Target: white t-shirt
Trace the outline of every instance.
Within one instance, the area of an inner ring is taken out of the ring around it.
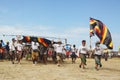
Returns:
[[[13,41],[10,45],[10,51],[15,51],[15,47],[17,47],[17,43],[15,42],[14,44]]]
[[[34,42],[30,43],[32,44],[32,48],[33,50],[38,49],[39,43],[37,41],[36,43]]]
[[[59,53],[63,53],[63,45],[61,44],[55,44],[53,45],[54,47],[56,52]]]
[[[71,52],[75,52],[76,54],[77,50],[77,49],[73,47],[71,48]]]
[[[22,51],[23,49],[23,45],[19,43],[17,45],[17,49],[18,51]]]
[[[85,46],[80,46],[78,50],[79,53],[83,54],[87,54],[88,50],[89,49]]]
[[[98,46],[93,49],[95,50],[94,54],[101,55],[102,55],[103,49],[99,46]]]

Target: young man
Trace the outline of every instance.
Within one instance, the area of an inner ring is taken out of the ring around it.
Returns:
[[[81,68],[82,66],[84,70],[85,69],[86,61],[86,55],[88,52],[88,48],[86,46],[86,40],[82,40],[82,44],[78,50],[81,60],[81,62],[79,66]]]
[[[56,54],[57,60],[57,65],[60,66],[60,65],[63,60],[62,61],[63,57],[62,59],[63,51],[63,46],[61,41],[58,41],[58,44],[55,44],[53,45],[55,49],[57,56]]]
[[[100,42],[96,42],[94,50],[93,49],[94,53],[95,65],[95,69],[98,70],[99,70],[98,67],[102,67],[101,60],[101,56],[103,52],[103,50],[100,46]]]
[[[11,60],[10,59],[10,54],[9,56],[10,49],[9,42],[7,42],[5,48],[6,53],[5,54],[5,59]]]
[[[10,59],[12,63],[13,65],[14,63],[14,62],[16,54],[16,42],[15,38],[12,38],[12,43],[10,45]]]
[[[71,49],[71,53],[72,63],[76,63],[75,62],[77,55],[76,54],[77,50],[75,45],[73,45],[73,47]]]
[[[0,61],[4,60],[3,59],[3,51],[4,53],[2,45],[0,45]]]
[[[32,47],[31,45],[32,49],[32,56],[33,64],[36,64],[38,60],[39,52],[38,54],[39,44],[35,39],[32,43],[31,41]]]
[[[106,62],[108,59],[108,50],[107,47],[104,51],[104,56]]]
[[[17,55],[18,64],[21,64],[20,61],[22,57],[23,48],[22,41],[23,40],[19,40],[17,46],[17,50],[16,57]]]

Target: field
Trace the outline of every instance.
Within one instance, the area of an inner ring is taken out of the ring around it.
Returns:
[[[26,61],[24,58],[21,62],[21,64],[11,64],[11,62],[5,60],[0,62],[0,80],[120,80],[120,58],[116,58],[108,59],[108,61],[106,61],[103,59],[102,58],[103,67],[98,71],[94,69],[94,64],[95,66],[94,59],[87,59],[87,64],[86,69],[79,68],[80,59],[79,58],[75,61],[77,62],[74,64],[71,63],[71,59],[66,59],[63,64],[59,67],[55,64],[51,62],[48,62],[46,65],[42,63],[38,63],[37,65],[34,65],[33,66],[32,61]]]

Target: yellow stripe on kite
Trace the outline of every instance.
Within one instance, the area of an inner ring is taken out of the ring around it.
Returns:
[[[112,40],[109,45],[112,49],[113,47],[113,45]]]
[[[41,43],[42,42],[40,37],[39,39],[38,37],[38,41]]]
[[[99,35],[101,33],[101,29],[100,31],[99,26],[95,26],[95,30],[98,31]]]

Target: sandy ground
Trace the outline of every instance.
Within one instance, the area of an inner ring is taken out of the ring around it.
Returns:
[[[0,62],[0,80],[120,80],[120,58],[114,58],[110,59],[107,61],[102,60],[103,66],[99,71],[96,71],[94,68],[94,59],[87,59],[87,64],[86,69],[79,68],[80,59],[78,58],[75,64],[73,64],[71,63],[71,59],[65,61],[62,65],[63,66],[58,67],[58,66],[54,64],[49,62],[47,65],[40,63],[36,64],[38,65],[34,65],[33,66],[32,61],[27,61],[23,59],[21,62],[21,64],[11,64],[11,62],[10,61],[6,61]]]

